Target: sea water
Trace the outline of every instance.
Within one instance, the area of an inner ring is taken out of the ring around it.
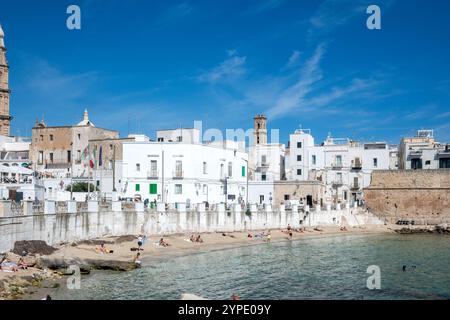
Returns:
[[[229,299],[234,293],[245,299],[450,299],[450,236],[440,235],[398,235],[394,234],[364,235],[347,234],[342,235],[305,238],[297,241],[278,243],[266,243],[259,245],[188,255],[161,261],[145,259],[142,268],[129,272],[97,272],[81,280],[81,290],[58,289],[55,299],[179,299],[182,293],[191,293],[210,299]],[[381,290],[368,290],[367,279],[372,275],[367,273],[368,267],[374,265],[380,268]]]

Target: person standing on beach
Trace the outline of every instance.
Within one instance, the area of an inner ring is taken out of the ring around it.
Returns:
[[[138,250],[140,251],[143,244],[143,240],[142,236],[139,236],[138,239],[138,243],[137,241],[138,245]]]

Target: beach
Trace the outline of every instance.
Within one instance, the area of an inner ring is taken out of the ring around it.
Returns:
[[[60,287],[66,285],[68,273],[66,269],[71,265],[80,266],[82,277],[86,276],[92,271],[102,270],[123,271],[130,271],[139,266],[135,263],[137,252],[141,253],[138,259],[143,267],[158,261],[187,255],[264,244],[269,241],[273,243],[299,240],[303,238],[322,237],[351,234],[394,233],[394,229],[387,226],[365,226],[342,230],[338,227],[321,227],[320,229],[306,228],[303,232],[293,231],[291,238],[286,230],[268,230],[252,232],[212,233],[205,233],[200,235],[202,242],[193,242],[189,239],[193,234],[179,234],[166,236],[158,235],[152,235],[145,237],[140,251],[136,251],[138,247],[138,235],[133,235],[117,237],[107,237],[62,245],[55,247],[56,251],[49,255],[37,257],[35,267],[13,273],[0,272],[0,280],[2,295],[2,299],[26,299],[39,300],[44,298]],[[161,238],[170,245],[165,247],[158,244]],[[270,231],[270,241],[267,235]],[[102,253],[101,243],[104,247]],[[266,236],[257,237],[262,234]]]

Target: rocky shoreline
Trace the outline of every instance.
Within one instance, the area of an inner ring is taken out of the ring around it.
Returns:
[[[74,265],[78,267],[81,275],[86,275],[95,270],[128,271],[132,270],[136,268],[133,258],[133,254],[123,255],[107,255],[99,254],[96,248],[103,244],[107,246],[114,247],[123,244],[134,246],[135,236],[127,236],[108,239],[103,239],[84,241],[78,243],[62,244],[57,247],[48,246],[44,241],[21,241],[16,243],[14,249],[10,252],[4,253],[0,255],[0,260],[4,260],[19,266],[20,258],[27,265],[27,269],[20,269],[15,272],[6,272],[0,271],[0,300],[14,300],[23,298],[23,296],[33,294],[38,291],[44,289],[57,289],[64,281],[65,277],[73,275],[74,271],[67,270],[69,267]]]
[[[405,228],[396,229],[395,232],[399,234],[433,234],[450,235],[450,228],[446,225],[440,225],[436,226],[421,226]]]

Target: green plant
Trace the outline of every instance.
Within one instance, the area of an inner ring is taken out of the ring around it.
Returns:
[[[75,183],[71,184],[73,185],[68,185],[66,188],[66,191],[79,192],[86,192],[91,191],[91,192],[95,191],[99,191],[99,188],[94,186],[95,185],[91,184],[90,185],[88,189],[88,183],[86,182],[79,182]],[[72,186],[72,188],[70,187]]]

